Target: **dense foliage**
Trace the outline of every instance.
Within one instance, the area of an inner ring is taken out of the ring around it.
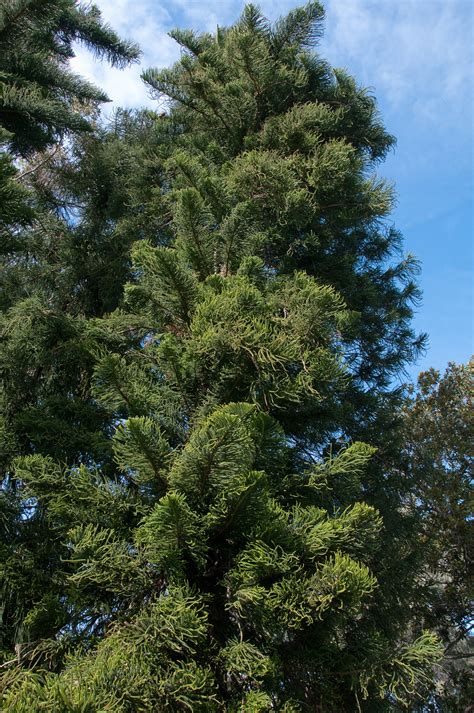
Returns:
[[[423,549],[423,565],[419,573],[419,590],[415,605],[418,609],[417,619],[438,632],[445,646],[445,656],[437,687],[441,710],[454,711],[467,709],[474,696],[472,672],[473,586],[472,577],[473,539],[472,516],[472,467],[474,430],[473,407],[473,361],[466,365],[450,364],[443,375],[433,369],[420,374],[416,390],[412,387],[403,406],[402,435],[404,449],[402,466],[412,485],[411,495],[408,507],[417,517]]]
[[[172,34],[184,51],[173,68],[143,73],[153,93],[170,101],[168,113],[119,111],[107,127],[93,118],[101,93],[70,73],[66,62],[77,38],[117,65],[135,59],[138,51],[102,25],[98,11],[73,2],[8,2],[1,18],[0,121],[6,142],[0,167],[2,258],[0,285],[0,429],[2,588],[3,709],[14,711],[342,711],[453,710],[468,698],[466,667],[438,664],[443,654],[464,656],[470,618],[468,576],[469,516],[467,370],[423,377],[417,398],[392,388],[393,379],[424,345],[409,325],[417,296],[415,260],[401,255],[401,237],[387,222],[393,192],[374,172],[393,143],[378,115],[375,100],[342,71],[332,69],[313,49],[322,30],[323,10],[315,1],[271,25],[250,5],[236,24],[209,36],[176,30]],[[435,427],[447,432],[443,446],[431,431],[439,398],[452,416]],[[15,49],[22,46],[39,55],[34,68]],[[14,123],[7,105],[20,93],[30,109],[16,102]],[[21,176],[12,160],[23,156]],[[466,547],[460,569],[458,547]]]

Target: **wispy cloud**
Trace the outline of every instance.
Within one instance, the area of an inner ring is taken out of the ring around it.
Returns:
[[[393,110],[410,110],[410,115],[417,120],[437,126],[444,125],[450,128],[463,122],[472,110],[473,64],[473,20],[474,6],[471,0],[402,0],[398,2],[391,0],[331,0],[327,5],[327,32],[322,46],[331,61],[347,66],[355,72],[361,82],[375,87],[377,95],[382,95],[386,106]]]
[[[99,62],[90,55],[87,50],[79,46],[76,50],[76,56],[72,61],[72,66],[75,71],[104,89],[113,103],[105,109],[107,114],[113,106],[124,106],[129,107],[155,104],[150,100],[146,87],[139,77],[144,68],[151,66],[167,66],[179,58],[179,49],[174,41],[167,34],[174,24],[171,14],[166,10],[165,6],[151,0],[96,0],[95,4],[99,6],[104,20],[123,37],[137,42],[142,50],[141,62],[123,70],[114,69],[104,62]]]
[[[105,63],[98,62],[82,47],[77,47],[76,56],[72,61],[72,66],[75,71],[104,89],[113,103],[104,109],[107,115],[114,106],[156,106],[156,101],[150,99],[147,89],[140,78],[142,70],[149,67],[164,67],[170,65],[179,58],[180,50],[177,44],[168,36],[168,32],[175,27],[188,27],[200,31],[214,32],[217,26],[232,23],[239,15],[243,5],[235,0],[222,0],[218,8],[209,2],[194,0],[172,0],[166,4],[150,0],[93,0],[100,9],[104,20],[123,37],[137,42],[142,50],[141,65],[135,65],[124,70],[113,69]],[[288,1],[281,4],[288,6]]]

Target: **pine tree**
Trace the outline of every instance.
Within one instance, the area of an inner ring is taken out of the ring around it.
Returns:
[[[2,649],[21,644],[23,621],[33,603],[47,596],[60,563],[54,534],[47,526],[40,508],[21,500],[11,476],[11,459],[16,455],[34,452],[52,456],[71,464],[78,460],[103,457],[105,436],[104,415],[87,397],[87,387],[92,361],[81,342],[84,320],[79,317],[80,307],[73,299],[78,285],[70,280],[71,246],[68,242],[71,227],[62,217],[60,208],[53,213],[38,188],[38,177],[52,162],[53,155],[61,155],[59,139],[93,129],[88,117],[105,94],[72,73],[67,60],[73,56],[72,43],[78,41],[117,66],[137,59],[139,49],[121,39],[101,21],[99,10],[69,1],[47,2],[43,0],[7,1],[0,6],[0,310],[0,435],[0,469],[2,476]],[[58,630],[54,616],[49,629],[42,627],[44,637]]]
[[[81,42],[97,55],[117,66],[123,66],[138,58],[138,48],[133,44],[123,41],[102,21],[97,7],[78,4],[75,0],[4,0],[0,8],[0,125],[13,134],[11,141],[14,151],[24,154],[45,148],[67,132],[87,130],[90,126],[81,109],[108,100],[103,92],[73,73],[67,61],[74,56],[73,42]]]
[[[321,31],[323,13],[319,3],[311,3],[270,26],[253,6],[247,6],[240,21],[213,36],[174,31],[184,55],[172,70],[146,72],[145,81],[171,99],[170,116],[122,117],[118,127],[84,141],[85,158],[62,166],[49,201],[86,195],[68,236],[96,237],[91,255],[107,255],[115,239],[123,240],[112,299],[92,299],[84,280],[100,288],[107,256],[95,276],[86,257],[78,273],[61,265],[49,285],[51,302],[60,298],[63,273],[74,274],[74,307],[50,314],[38,295],[9,305],[2,367],[8,378],[5,413],[24,398],[24,376],[36,391],[6,451],[5,524],[5,587],[3,598],[8,624],[3,706],[8,710],[93,711],[394,711],[430,697],[433,664],[442,651],[435,635],[420,629],[412,614],[418,553],[399,484],[390,472],[392,451],[383,432],[396,399],[387,389],[391,376],[414,354],[419,343],[410,327],[414,261],[386,265],[400,237],[382,224],[391,206],[391,191],[370,173],[392,144],[377,115],[375,101],[342,72],[334,72],[311,50]],[[113,166],[126,149],[125,184],[115,181]],[[54,215],[38,239],[43,249],[58,224]],[[145,158],[133,136],[147,136]],[[116,297],[121,280],[127,280],[121,304]],[[18,378],[11,371],[15,359],[23,365]]]
[[[83,43],[97,56],[106,59],[115,66],[124,66],[138,58],[139,51],[136,45],[122,40],[102,21],[99,10],[93,5],[88,7],[71,0],[3,0],[0,9],[0,227],[1,253],[8,260],[18,246],[17,229],[32,218],[32,198],[19,181],[24,177],[15,170],[12,159],[26,157],[55,145],[55,152],[62,137],[79,132],[90,131],[92,127],[89,115],[94,112],[100,102],[109,100],[103,92],[71,71],[68,60],[74,56],[73,42]],[[26,175],[32,172],[29,166]]]

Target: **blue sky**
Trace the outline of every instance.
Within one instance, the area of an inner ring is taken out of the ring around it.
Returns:
[[[466,362],[474,351],[473,336],[474,213],[473,196],[474,152],[474,0],[326,0],[326,31],[318,50],[333,66],[346,68],[364,85],[373,89],[388,130],[398,138],[396,148],[378,171],[395,183],[398,201],[392,217],[394,223],[404,234],[406,252],[414,253],[422,262],[421,286],[423,291],[423,303],[417,311],[414,327],[429,334],[430,344],[428,352],[409,372],[413,376],[430,365],[443,370],[449,361]],[[228,0],[216,2],[188,0],[95,0],[105,19],[122,35],[138,42],[143,50],[142,64],[120,72],[97,62],[80,47],[73,62],[74,69],[104,88],[114,102],[111,106],[155,106],[138,76],[142,68],[167,66],[179,57],[179,49],[166,33],[176,26],[212,31],[219,25],[231,24],[239,15],[244,3]],[[274,19],[300,3],[290,0],[263,0],[259,5],[268,18]]]

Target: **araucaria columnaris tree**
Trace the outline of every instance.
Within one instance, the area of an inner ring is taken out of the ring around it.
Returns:
[[[392,262],[401,238],[383,223],[392,206],[392,191],[373,172],[393,143],[379,120],[374,99],[343,72],[332,70],[313,50],[322,29],[323,9],[313,2],[270,26],[255,7],[247,6],[239,22],[212,35],[173,31],[184,52],[172,69],[144,72],[153,93],[170,98],[169,114],[120,114],[109,130],[75,143],[70,158],[58,167],[48,197],[38,189],[55,227],[71,195],[77,210],[61,232],[63,269],[52,269],[48,250],[31,267],[40,276],[38,293],[6,307],[2,369],[11,379],[4,392],[5,407],[23,391],[22,379],[12,377],[11,358],[19,357],[23,375],[41,384],[17,420],[6,457],[5,521],[15,525],[7,532],[5,602],[11,613],[9,645],[18,652],[6,667],[4,704],[8,710],[93,711],[394,711],[429,697],[432,668],[441,651],[435,635],[418,629],[411,615],[417,560],[416,533],[406,507],[406,490],[393,474],[394,450],[387,430],[396,396],[388,390],[391,379],[422,344],[410,328],[416,264],[411,257]],[[71,256],[82,238],[98,258],[80,274]],[[23,591],[32,560],[46,567],[32,598]],[[104,258],[115,245],[118,269],[106,275]],[[38,423],[47,403],[53,434]],[[108,282],[110,301],[102,300],[98,275]],[[121,181],[114,181],[113,165],[121,157]],[[12,604],[18,590],[23,607]],[[64,280],[73,288],[65,299]]]

